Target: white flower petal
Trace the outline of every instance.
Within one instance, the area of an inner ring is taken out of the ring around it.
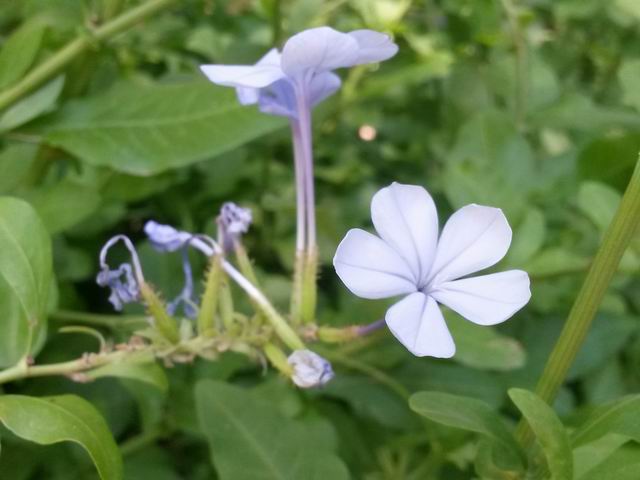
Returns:
[[[312,107],[316,105],[337,91],[341,85],[341,80],[339,76],[331,72],[325,72],[314,76],[311,82],[309,95],[310,103]]]
[[[503,272],[447,282],[438,285],[437,289],[429,293],[438,301],[447,306],[472,322],[481,325],[492,325],[500,323],[508,319],[528,302],[531,296],[529,276],[526,272],[519,270],[511,270]]]
[[[451,216],[444,227],[438,243],[436,254],[429,277],[429,281],[434,288],[441,282],[456,279],[492,266],[504,257],[511,243],[512,231],[502,211],[496,208],[471,204],[460,209]]]
[[[358,64],[380,62],[388,59],[394,56],[398,52],[398,47],[388,35],[376,31],[363,29],[350,32],[348,34],[357,40],[359,46],[358,57]]]
[[[335,30],[329,27],[319,27],[306,30],[291,37],[284,45],[281,60],[282,70],[291,77],[295,77],[307,71],[321,72],[354,65],[358,63],[359,53],[360,48],[355,38],[347,34]]]
[[[285,76],[279,66],[273,65],[238,66],[218,65],[203,65],[199,67],[211,82],[224,86],[258,88],[262,88],[271,84]]]
[[[406,264],[398,254],[382,240],[374,235],[359,229],[352,229],[346,235],[338,247],[333,262],[337,274],[349,290],[356,295],[363,298],[374,299],[385,298],[417,291],[411,273]]]
[[[412,272],[415,284],[421,286],[425,282],[436,252],[438,233],[438,219],[435,205],[429,193],[423,188],[418,186],[395,183],[377,192],[372,199],[371,208],[372,221],[380,237],[392,247],[407,263]]]
[[[455,345],[449,331],[439,307],[434,299],[420,292],[415,292],[393,305],[386,313],[385,320],[392,333],[410,352],[417,356],[431,356],[441,358],[451,358],[455,353]]]

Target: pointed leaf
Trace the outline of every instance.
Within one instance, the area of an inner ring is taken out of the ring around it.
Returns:
[[[437,392],[418,392],[410,397],[409,402],[410,407],[419,414],[431,420],[444,425],[478,433],[494,440],[516,455],[520,454],[516,446],[516,441],[505,425],[501,417],[488,405],[482,401],[473,398]]]
[[[576,447],[585,444],[610,433],[614,433],[626,436],[640,442],[640,395],[630,395],[600,407],[592,414],[580,428],[575,431],[572,437],[572,444]]]
[[[9,365],[14,363],[25,354],[29,344],[29,329],[33,328],[35,337],[45,325],[47,304],[52,278],[52,264],[51,241],[44,226],[32,207],[24,201],[10,197],[0,197],[0,365]]]
[[[196,403],[200,426],[210,444],[213,460],[221,480],[253,480],[257,478],[264,480],[292,480],[312,478],[325,478],[334,480],[349,479],[348,471],[342,462],[333,452],[320,435],[315,434],[304,424],[284,417],[276,406],[260,398],[253,398],[250,390],[232,386],[222,382],[207,380],[198,383],[196,387]]]
[[[563,425],[553,410],[543,400],[533,393],[523,389],[509,389],[508,394],[521,412],[533,431],[545,455],[552,480],[571,480],[573,476],[573,457],[567,434]]]
[[[0,51],[0,89],[4,88],[21,78],[33,62],[39,50],[45,29],[44,25],[39,24],[33,23],[26,23],[14,32],[6,41]]]
[[[118,171],[139,175],[150,175],[213,157],[284,125],[283,120],[259,112],[254,108],[240,105],[232,91],[203,82],[192,81],[174,84],[143,86],[123,85],[99,96],[70,103],[56,118],[46,136],[50,144],[67,150],[82,160],[94,165],[107,166]]]
[[[77,443],[89,454],[103,480],[118,480],[123,478],[121,455],[105,421],[98,411],[87,401],[77,396],[71,395],[38,398],[20,395],[6,395],[0,397],[0,421],[17,436],[42,445],[48,445],[66,441]]]

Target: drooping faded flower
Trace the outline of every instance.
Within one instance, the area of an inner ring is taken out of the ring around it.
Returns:
[[[286,42],[281,53],[275,47],[254,65],[246,66],[222,65],[202,65],[201,70],[214,83],[225,86],[236,87],[239,100],[244,105],[257,104],[263,112],[283,116],[298,117],[300,108],[309,109],[335,92],[341,85],[340,78],[331,70],[363,64],[383,61],[395,55],[397,47],[387,35],[370,30],[358,30],[347,33],[343,33],[326,26],[306,30],[295,35]]]
[[[100,251],[99,260],[101,270],[96,277],[96,283],[102,287],[108,287],[110,291],[109,301],[117,311],[122,311],[124,304],[135,302],[140,299],[140,287],[144,280],[139,258],[136,250],[129,238],[123,235],[116,235],[107,241]],[[107,258],[109,250],[118,242],[122,242],[130,253],[131,257],[131,263],[122,263],[117,269],[113,270],[108,265]]]
[[[386,324],[397,339],[414,355],[447,358],[455,354],[455,345],[439,307],[438,303],[445,305],[472,322],[481,325],[493,325],[505,321],[526,304],[530,299],[529,278],[525,271],[513,270],[467,278],[471,274],[492,266],[504,257],[510,245],[512,233],[506,218],[500,209],[472,204],[462,208],[449,217],[438,239],[438,219],[434,201],[423,187],[394,183],[374,194],[371,205],[372,220],[379,237],[357,228],[350,230],[340,244],[334,258],[334,266],[338,275],[350,291],[363,298],[376,299],[405,295],[402,299],[389,308],[385,316]]]

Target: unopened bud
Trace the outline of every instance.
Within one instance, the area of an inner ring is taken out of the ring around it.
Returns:
[[[292,380],[299,388],[311,388],[323,386],[333,378],[334,374],[330,362],[314,352],[306,350],[295,350],[288,358],[288,362],[293,369]]]

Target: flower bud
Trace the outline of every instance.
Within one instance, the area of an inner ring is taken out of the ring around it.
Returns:
[[[323,386],[332,379],[334,375],[331,364],[325,359],[319,355],[309,350],[295,350],[288,358],[288,362],[293,369],[292,380],[299,388],[311,388]]]

